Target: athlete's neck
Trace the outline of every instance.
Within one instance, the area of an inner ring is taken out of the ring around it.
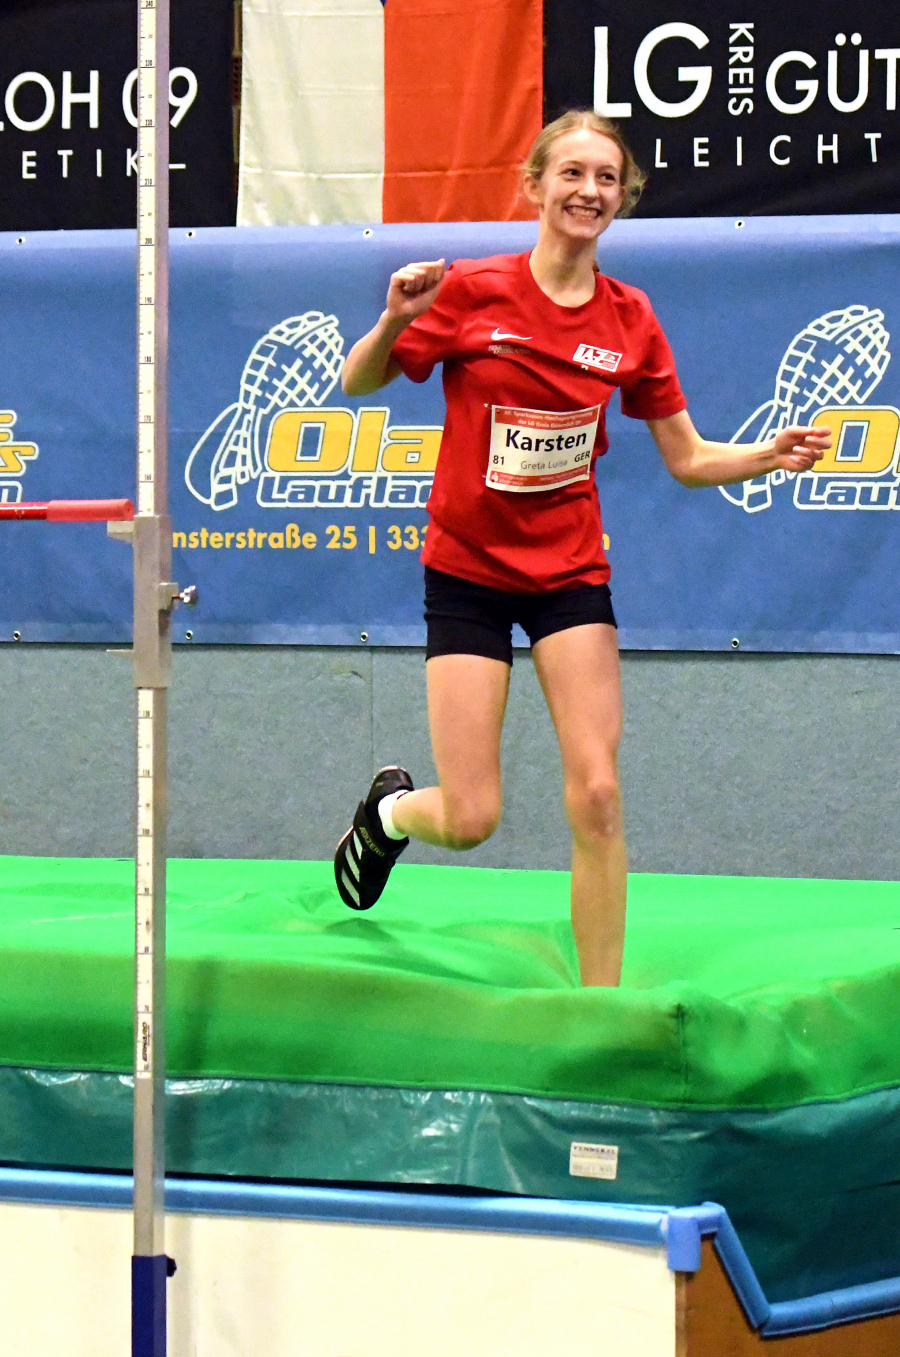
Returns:
[[[553,302],[566,307],[577,307],[591,300],[596,288],[595,241],[565,241],[546,236],[542,231],[536,246],[530,255],[529,264],[532,275],[540,288]]]

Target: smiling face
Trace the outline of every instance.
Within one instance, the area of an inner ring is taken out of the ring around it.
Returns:
[[[527,177],[524,184],[525,195],[539,208],[541,227],[574,242],[596,240],[614,218],[624,199],[625,190],[622,183],[623,159],[621,150],[610,138],[589,128],[580,128],[563,134],[554,142],[547,165],[539,179]]]

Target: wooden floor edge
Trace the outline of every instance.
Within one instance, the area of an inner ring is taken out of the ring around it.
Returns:
[[[678,1273],[676,1280],[676,1357],[761,1357],[765,1353],[786,1357],[900,1357],[900,1313],[838,1325],[813,1333],[764,1338],[750,1326],[725,1274],[711,1240],[703,1240],[702,1266],[697,1273]]]

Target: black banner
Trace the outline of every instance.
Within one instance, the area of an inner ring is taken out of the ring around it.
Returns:
[[[134,226],[136,207],[136,0],[2,0],[0,7],[0,229],[17,231]],[[234,225],[236,208],[232,107],[233,0],[172,0],[170,108],[171,222],[177,226]]]
[[[706,0],[546,0],[545,102],[548,121],[567,107],[595,107],[617,121],[650,179],[636,214],[647,216],[826,214],[900,211],[900,130],[897,107],[900,78],[900,5],[886,0],[781,0],[744,0],[734,7]]]

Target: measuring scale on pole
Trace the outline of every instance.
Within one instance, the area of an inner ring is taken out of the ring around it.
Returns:
[[[198,591],[192,586],[182,590],[171,579],[171,522],[167,509],[168,355],[169,0],[138,0],[137,387],[137,514],[129,499],[0,504],[0,520],[67,522],[106,521],[109,535],[134,544],[134,643],[131,654],[137,698],[137,794],[134,1118],[134,1241],[132,1265],[132,1357],[166,1357],[166,1284],[176,1265],[165,1253],[165,907],[167,788],[167,693],[171,678],[171,614],[177,601],[195,604]]]
[[[167,458],[168,452],[169,11],[169,0],[138,0],[137,163],[137,508],[131,536],[134,549],[134,681],[137,692],[137,790],[134,1123],[134,1241],[132,1265],[132,1357],[166,1357],[166,1284],[176,1267],[165,1251],[165,930],[167,782],[167,698],[171,675],[171,615],[176,602],[196,603],[196,589],[180,590],[171,579],[171,521],[168,514]]]

